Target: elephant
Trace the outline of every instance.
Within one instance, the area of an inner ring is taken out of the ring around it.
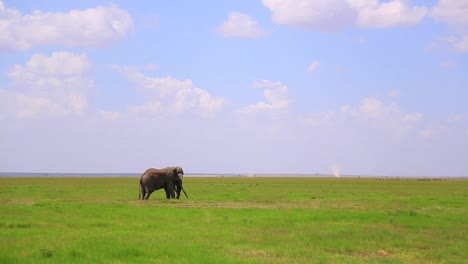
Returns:
[[[187,194],[183,188],[182,183],[184,173],[182,168],[178,166],[174,167],[168,167],[161,169],[149,168],[141,175],[140,179],[139,188],[140,188],[139,199],[143,200],[147,200],[154,191],[164,188],[166,195],[166,199],[176,198],[174,193],[177,193],[177,199],[179,199],[181,190],[182,190],[187,198],[188,198]]]

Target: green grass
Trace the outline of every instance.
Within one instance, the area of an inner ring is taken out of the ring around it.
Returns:
[[[163,191],[156,191],[148,201],[138,201],[138,178],[0,178],[0,263],[465,263],[468,258],[468,180],[453,179],[440,181],[322,178],[194,178],[186,177],[183,183],[191,199],[167,200]]]

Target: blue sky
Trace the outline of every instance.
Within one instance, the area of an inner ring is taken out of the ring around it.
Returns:
[[[149,167],[182,166],[186,172],[237,173],[325,173],[394,176],[468,176],[468,0],[415,1],[341,0],[323,1],[301,0],[240,0],[227,1],[0,1],[0,121],[3,128],[0,132],[0,171],[29,172],[142,172]]]

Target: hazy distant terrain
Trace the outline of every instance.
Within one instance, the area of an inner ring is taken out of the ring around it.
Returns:
[[[442,178],[468,178],[468,176],[460,177],[449,177],[445,176],[435,177],[417,176],[419,177],[389,176],[358,175],[343,175],[323,174],[319,173],[309,174],[269,174],[265,173],[255,174],[244,174],[222,173],[186,173],[184,177],[282,177],[305,178],[327,178],[331,177],[338,178],[392,178],[396,179],[403,178],[431,178],[435,179]],[[138,177],[143,173],[51,173],[17,172],[0,172],[0,177]]]

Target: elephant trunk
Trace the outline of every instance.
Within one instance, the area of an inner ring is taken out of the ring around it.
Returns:
[[[181,188],[187,199],[188,199],[188,196],[186,192],[182,186]]]

